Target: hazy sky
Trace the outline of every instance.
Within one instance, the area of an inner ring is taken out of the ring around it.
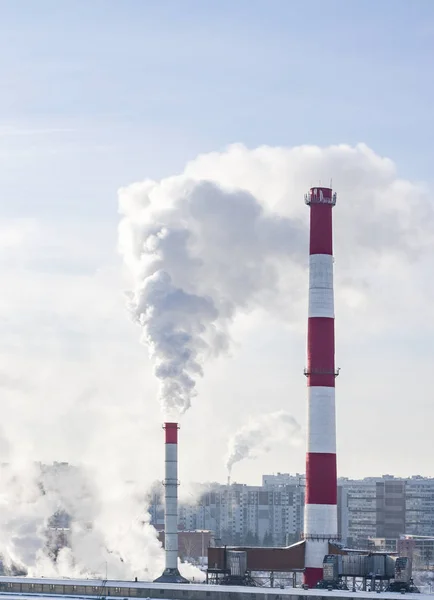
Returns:
[[[246,145],[241,163],[232,158],[220,168],[218,155],[203,167],[196,161],[191,168],[194,174],[242,186],[268,204],[266,190],[286,178],[278,154],[271,149],[266,169],[259,175],[249,150],[259,146],[367,144],[351,160],[324,150],[321,155],[340,198],[335,211],[336,271],[341,263],[341,299],[337,303],[337,365],[343,367],[337,388],[339,469],[342,475],[359,476],[385,473],[434,475],[432,464],[434,399],[429,381],[434,357],[431,216],[433,207],[434,63],[434,5],[431,0],[238,0],[213,2],[181,0],[0,0],[0,251],[0,384],[2,388],[2,452],[50,460],[87,460],[99,452],[111,460],[122,454],[131,465],[161,479],[161,432],[157,390],[146,348],[139,344],[140,331],[129,320],[121,292],[129,285],[117,254],[118,188],[146,178],[160,179],[184,172],[185,165],[203,153],[222,152],[233,142]],[[238,316],[231,329],[232,351],[207,364],[198,397],[182,423],[182,479],[224,479],[227,439],[250,418],[268,411],[287,410],[305,425],[305,313],[296,311],[293,321],[277,310]],[[262,457],[233,467],[235,480],[256,483],[263,472],[304,470],[304,447],[279,444]],[[290,201],[307,215],[301,192],[312,183],[306,162],[299,160],[296,181],[281,187],[301,194]],[[387,205],[369,203],[387,179]],[[358,202],[352,207],[352,179]],[[296,286],[307,286],[307,272]],[[399,197],[395,207],[392,191]]]

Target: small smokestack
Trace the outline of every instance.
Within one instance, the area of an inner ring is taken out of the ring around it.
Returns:
[[[178,424],[173,422],[164,424],[165,434],[165,479],[164,483],[165,489],[165,569],[162,575],[154,581],[158,583],[189,583],[188,580],[181,576],[178,569],[178,463]]]

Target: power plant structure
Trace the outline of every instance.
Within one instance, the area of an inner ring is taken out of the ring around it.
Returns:
[[[333,258],[332,210],[336,203],[337,196],[330,187],[312,187],[305,196],[305,202],[310,208],[309,270],[308,321],[307,346],[307,366],[304,372],[307,378],[308,396],[308,426],[306,464],[306,485],[303,540],[287,548],[227,548],[227,551],[244,551],[247,555],[247,564],[250,571],[260,570],[261,564],[264,569],[293,573],[304,572],[304,586],[314,588],[323,578],[323,564],[325,556],[347,554],[338,542],[336,438],[335,405],[335,380],[339,372],[335,368]],[[208,563],[214,577],[218,577],[220,571],[227,571],[226,552],[219,548],[208,548]]]
[[[178,458],[178,431],[179,427],[178,423],[170,422],[166,422],[163,427],[165,430],[165,478],[164,482],[165,490],[165,569],[162,575],[154,581],[156,583],[189,583],[189,581],[180,575],[178,568]]]
[[[102,579],[56,579],[17,577],[0,577],[0,593],[13,599],[18,595],[63,597],[102,598],[106,596],[179,599],[180,595],[193,597],[197,600],[224,600],[229,596],[243,600],[254,598],[266,600],[295,600],[305,596],[324,598],[320,591],[312,593],[308,588],[339,590],[338,594],[328,595],[330,599],[368,599],[367,590],[400,594],[418,591],[413,582],[411,559],[388,554],[344,548],[338,541],[335,399],[335,382],[338,372],[335,368],[333,265],[332,210],[336,203],[336,195],[329,187],[312,187],[304,199],[310,209],[309,286],[307,352],[308,422],[305,507],[303,539],[289,547],[208,547],[207,585],[192,582],[186,590],[184,584],[191,583],[181,575],[178,568],[178,422],[166,422],[163,427],[165,431],[165,532],[165,570],[152,584],[141,581],[122,581]],[[269,572],[270,589],[277,583],[278,589],[270,591],[261,583],[263,572]],[[293,589],[285,589],[281,575],[289,574],[293,581]],[[304,586],[293,591],[303,573]],[[361,581],[362,588],[356,597],[356,581]],[[352,591],[347,587],[352,579]]]
[[[318,581],[322,579],[324,557],[328,552],[328,543],[337,540],[337,476],[336,453],[335,396],[335,379],[339,372],[335,368],[333,258],[332,210],[336,203],[336,195],[331,188],[313,187],[305,197],[305,202],[310,208],[309,276],[308,322],[307,345],[307,367],[305,371],[308,389],[308,427],[306,465],[306,488],[304,526],[305,552],[305,566],[304,581],[310,587],[314,587]]]
[[[304,372],[307,378],[308,396],[308,427],[306,465],[306,488],[303,541],[288,549],[289,553],[281,554],[290,571],[304,571],[304,584],[311,588],[323,579],[323,557],[341,550],[334,544],[338,541],[337,503],[336,425],[335,420],[335,379],[339,372],[335,368],[333,263],[332,210],[336,203],[336,195],[330,187],[312,187],[305,196],[305,202],[310,208],[309,267],[308,322],[307,345],[307,366]],[[165,495],[165,544],[166,566],[164,574],[155,581],[168,583],[187,582],[179,573],[177,563],[178,558],[177,501],[177,445],[178,423],[166,423],[166,464]],[[217,550],[208,555],[216,565],[218,572],[222,567],[222,559]],[[279,556],[276,548],[273,558]]]
[[[227,553],[218,548],[208,548],[208,566],[216,578],[221,574],[228,580],[227,557],[240,557],[239,552],[246,553],[246,563],[251,568],[262,563],[272,570],[277,563],[282,571],[303,572],[305,587],[314,588],[323,578],[323,568],[324,556],[332,554],[346,554],[338,545],[337,502],[336,425],[335,412],[335,380],[339,371],[335,369],[333,258],[333,241],[332,210],[336,203],[336,196],[331,187],[311,187],[305,198],[305,202],[310,208],[309,265],[308,322],[307,341],[307,366],[304,372],[307,378],[308,396],[308,426],[306,464],[306,487],[303,540],[286,549],[271,549],[233,548]],[[165,446],[166,457],[165,494],[165,570],[156,583],[189,583],[180,574],[178,568],[178,480],[177,457],[178,423],[169,422],[163,425],[166,433]]]
[[[305,589],[311,588],[348,590],[346,578],[352,577],[355,592],[357,579],[362,581],[362,589],[366,592],[368,580],[371,591],[418,592],[411,579],[411,561],[405,558],[396,558],[389,554],[357,551],[342,547],[339,542],[337,512],[337,472],[336,449],[335,380],[339,372],[335,366],[332,211],[336,203],[336,195],[331,188],[313,186],[305,196],[305,202],[310,208],[309,273],[308,322],[307,345],[307,366],[305,370],[308,390],[308,426],[306,464],[306,485],[303,540],[286,548],[268,548],[248,547],[208,549],[208,574],[215,582],[235,580],[231,565],[232,554],[237,555],[238,562],[245,564],[245,575],[250,581],[255,572],[268,571],[275,574],[292,573],[295,582],[297,573],[303,573]],[[243,579],[237,567],[235,579]],[[245,553],[243,560],[238,556]]]

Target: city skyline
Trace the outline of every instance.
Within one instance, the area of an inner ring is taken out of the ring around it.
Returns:
[[[237,545],[262,545],[287,546],[302,539],[305,507],[305,476],[280,473],[276,475],[263,475],[261,485],[251,486],[239,483],[197,485],[197,499],[185,499],[180,505],[178,524],[180,530],[189,531],[205,530],[213,532],[218,544]],[[385,476],[360,479],[339,479],[337,496],[338,514],[338,537],[341,543],[352,548],[397,551],[399,540],[417,537],[425,538],[428,550],[432,550],[434,543],[434,478],[422,478],[415,476],[404,479]],[[158,529],[164,528],[164,511],[161,488],[155,488],[149,499],[152,524]]]

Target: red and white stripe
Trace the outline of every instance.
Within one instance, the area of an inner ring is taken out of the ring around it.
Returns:
[[[334,324],[333,263],[332,232],[332,209],[335,202],[335,197],[330,188],[312,188],[306,198],[306,203],[310,205],[309,303],[308,324],[307,365],[306,371],[308,387],[308,434],[306,468],[306,488],[304,536],[306,540],[304,581],[309,587],[313,587],[322,577],[323,558],[328,552],[328,542],[337,538],[337,491],[335,401]]]
[[[166,571],[177,571],[178,565],[178,497],[178,448],[177,444],[178,440],[178,423],[166,422],[164,426],[165,430],[165,533],[165,545]]]
[[[188,583],[188,580],[181,576],[178,569],[178,458],[178,433],[179,425],[175,422],[167,422],[164,424],[165,434],[165,478],[164,482],[165,490],[165,533],[164,537],[165,557],[165,568],[162,575],[155,580],[156,583]]]

